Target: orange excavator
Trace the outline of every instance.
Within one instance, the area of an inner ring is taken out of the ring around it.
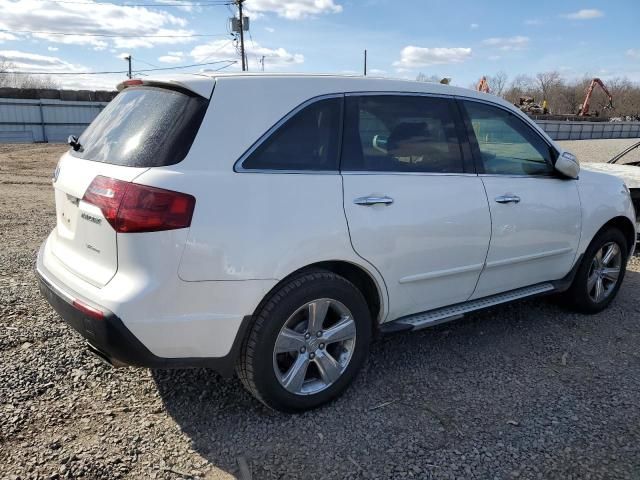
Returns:
[[[608,97],[608,105],[603,108],[608,109],[613,109],[613,100],[611,94],[605,86],[601,79],[597,78],[593,78],[587,90],[586,96],[582,106],[579,111],[578,116],[590,116],[590,104],[592,95],[596,85],[599,85]],[[596,114],[597,117],[597,111]]]

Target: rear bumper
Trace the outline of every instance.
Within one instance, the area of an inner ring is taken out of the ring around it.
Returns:
[[[61,286],[43,264],[41,250],[38,256],[36,271],[39,281],[40,291],[62,319],[83,336],[89,344],[91,350],[114,366],[133,366],[162,369],[175,368],[210,368],[225,376],[232,376],[245,332],[250,322],[251,316],[244,317],[229,353],[223,357],[167,358],[156,356],[125,326],[121,319],[110,311]],[[79,303],[90,308],[93,314],[77,307],[73,302]],[[102,315],[95,314],[100,311]]]

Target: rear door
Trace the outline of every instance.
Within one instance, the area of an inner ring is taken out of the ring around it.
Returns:
[[[118,270],[117,233],[106,218],[102,209],[82,199],[88,190],[104,199],[113,198],[116,192],[94,181],[98,177],[110,178],[130,182],[150,168],[178,163],[185,157],[192,143],[208,104],[207,100],[187,91],[155,87],[126,87],[101,113],[80,137],[78,150],[72,149],[62,157],[56,169],[53,184],[55,192],[57,225],[50,239],[52,254],[69,270],[95,286],[104,286]]]
[[[574,261],[581,232],[581,211],[576,180],[562,177],[554,171],[555,150],[531,127],[514,113],[500,107],[482,102],[467,100],[461,102],[468,119],[468,126],[480,176],[485,187],[491,211],[492,237],[485,268],[478,283],[474,298],[485,296],[564,277],[570,270]]]
[[[394,318],[467,300],[473,292],[486,257],[490,235],[490,221],[488,204],[481,180],[468,167],[470,156],[454,101],[448,98],[420,95],[347,95],[343,141],[342,168],[344,191],[344,205],[353,246],[357,253],[376,267],[384,278],[389,291],[390,305],[389,317]]]

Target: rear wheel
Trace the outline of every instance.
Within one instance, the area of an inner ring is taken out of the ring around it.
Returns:
[[[356,375],[366,358],[371,336],[371,320],[369,310],[363,295],[351,282],[340,276],[327,271],[314,271],[295,278],[284,285],[266,301],[258,313],[243,346],[237,370],[244,385],[254,396],[271,408],[289,412],[300,411],[316,407],[331,400],[343,392]]]
[[[571,287],[563,296],[573,308],[584,313],[597,313],[606,308],[616,296],[625,274],[628,255],[628,247],[625,237],[621,231],[615,228],[609,228],[599,233],[594,239],[584,255]]]

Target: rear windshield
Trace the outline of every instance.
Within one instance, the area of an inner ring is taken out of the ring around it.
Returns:
[[[190,95],[181,91],[152,87],[129,87],[117,95],[82,134],[79,139],[81,147],[78,151],[71,150],[72,155],[83,159],[119,165],[137,167],[155,167],[176,164],[185,158],[192,144],[207,108],[208,100],[196,95]]]

